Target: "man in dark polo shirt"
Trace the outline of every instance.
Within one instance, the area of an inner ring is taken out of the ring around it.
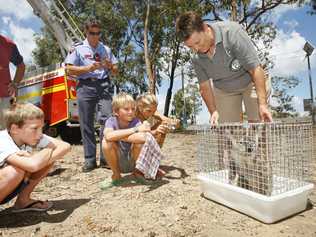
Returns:
[[[65,60],[66,68],[67,72],[72,75],[76,75],[78,80],[77,87],[77,96],[79,111],[80,126],[84,150],[85,162],[83,168],[83,172],[88,172],[96,168],[96,145],[94,121],[96,106],[98,107],[98,119],[101,126],[100,141],[103,139],[103,134],[104,124],[106,120],[112,113],[112,106],[111,108],[113,89],[113,84],[110,79],[110,75],[114,75],[118,72],[117,61],[116,57],[113,55],[111,49],[99,41],[101,33],[100,24],[96,19],[89,19],[85,25],[86,40],[75,45]],[[100,153],[100,166],[102,167],[107,166],[101,150]]]
[[[215,124],[219,122],[239,122],[241,117],[242,109],[243,102],[249,122],[264,121],[272,122],[272,117],[267,104],[267,92],[271,88],[267,88],[265,75],[258,58],[257,53],[249,37],[239,24],[232,22],[218,22],[208,25],[194,12],[188,12],[181,15],[177,18],[176,27],[177,34],[184,43],[187,46],[195,52],[192,61],[199,82],[201,95],[209,111],[211,124]]]
[[[15,43],[6,37],[1,35],[0,36],[0,130],[5,128],[3,118],[4,110],[9,108],[11,99],[15,96],[17,85],[23,78],[25,70],[25,66],[23,62],[23,58],[20,54]],[[16,70],[15,75],[12,81],[11,78],[9,66],[10,62],[16,66]]]

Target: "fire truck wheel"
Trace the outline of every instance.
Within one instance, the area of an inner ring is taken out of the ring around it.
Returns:
[[[76,127],[60,126],[58,130],[59,130],[60,137],[65,141],[71,144],[79,144],[81,141],[81,136],[80,127]]]

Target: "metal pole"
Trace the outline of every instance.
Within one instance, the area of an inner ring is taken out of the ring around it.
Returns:
[[[313,88],[312,81],[311,71],[310,62],[310,58],[308,54],[307,53],[308,67],[309,81],[310,87],[311,103],[311,112],[313,124],[316,124],[314,104]]]

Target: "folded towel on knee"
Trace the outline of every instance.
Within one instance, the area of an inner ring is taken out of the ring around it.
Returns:
[[[136,168],[144,174],[145,178],[148,178],[155,179],[160,164],[160,160],[164,159],[164,157],[158,144],[155,139],[150,133],[146,133],[146,140],[141,150],[139,157],[136,162]]]

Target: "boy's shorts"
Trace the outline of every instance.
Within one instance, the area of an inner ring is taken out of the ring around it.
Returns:
[[[21,192],[22,192],[25,187],[29,184],[29,181],[27,181],[23,180],[16,188],[13,192],[12,192],[3,200],[2,201],[0,204],[1,205],[6,203],[10,201],[15,197]]]
[[[135,163],[131,155],[131,151],[129,148],[128,150],[124,149],[120,146],[119,147],[119,165],[121,173],[129,173],[134,171],[135,167]]]

